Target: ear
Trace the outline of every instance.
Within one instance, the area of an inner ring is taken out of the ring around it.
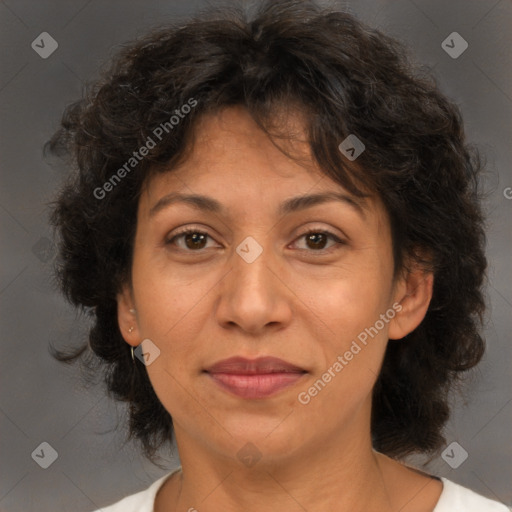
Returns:
[[[394,295],[395,303],[399,304],[396,308],[396,315],[390,320],[389,324],[388,337],[391,339],[401,339],[418,327],[424,318],[429,306],[433,291],[433,273],[425,270],[416,265],[414,268],[404,272],[397,282]]]
[[[137,320],[137,314],[135,309],[132,291],[130,285],[124,285],[121,292],[117,296],[117,300],[118,322],[121,333],[125,341],[129,344],[135,347],[139,345],[140,341],[140,335]]]

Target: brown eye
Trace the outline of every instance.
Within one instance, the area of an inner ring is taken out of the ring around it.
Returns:
[[[328,240],[328,238],[325,233],[313,233],[306,235],[306,244],[312,244],[308,246],[311,248],[318,249],[324,249],[325,245]]]
[[[332,233],[328,231],[315,230],[311,230],[301,235],[298,239],[304,239],[306,242],[306,250],[310,249],[314,252],[330,251],[331,247],[326,249],[325,246],[329,239],[333,240],[335,242],[334,245],[344,245],[344,242],[338,237]]]
[[[185,246],[185,250],[196,251],[200,250],[205,248],[206,241],[209,236],[206,232],[203,232],[193,228],[189,228],[177,234],[170,239],[165,243],[177,245],[174,241],[181,239],[184,241]],[[178,247],[182,248],[178,244]]]
[[[180,249],[190,252],[199,252],[206,248],[208,238],[211,238],[208,233],[192,228],[187,228],[176,234],[166,242],[166,244],[175,245]],[[299,249],[312,252],[328,252],[337,245],[344,245],[345,243],[339,237],[328,231],[322,231],[323,230],[311,230],[301,235],[298,239],[304,239],[306,242],[306,248]],[[334,242],[332,246],[327,248],[326,245],[330,239]],[[183,240],[181,244],[176,243],[179,240]]]

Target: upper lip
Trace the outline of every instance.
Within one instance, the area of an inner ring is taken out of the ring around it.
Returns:
[[[302,368],[298,367],[281,359],[273,357],[262,357],[255,359],[249,359],[242,357],[234,357],[222,360],[205,369],[209,373],[217,373],[240,374],[250,375],[276,373],[287,373],[291,372],[302,373],[306,371]]]

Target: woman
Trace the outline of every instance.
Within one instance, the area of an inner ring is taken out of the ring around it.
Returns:
[[[441,431],[449,416],[448,393],[455,382],[481,359],[485,347],[478,330],[484,307],[482,288],[485,269],[483,219],[475,190],[480,166],[477,154],[465,144],[460,113],[427,78],[417,78],[398,42],[368,28],[346,13],[325,10],[312,2],[265,2],[250,20],[236,10],[212,12],[145,37],[122,52],[108,72],[82,100],[69,107],[48,149],[73,156],[78,170],[57,199],[52,219],[60,234],[60,277],[63,291],[76,306],[91,309],[94,320],[88,345],[71,354],[54,353],[59,360],[72,361],[90,349],[104,367],[108,391],[130,406],[130,435],[139,440],[149,459],[175,436],[182,467],[139,492],[102,511],[357,511],[400,512],[506,511],[506,507],[453,483],[399,462],[412,453],[435,453],[446,445]]]

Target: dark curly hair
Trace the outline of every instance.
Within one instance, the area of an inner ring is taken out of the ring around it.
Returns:
[[[435,274],[433,296],[424,320],[403,342],[390,342],[373,392],[372,433],[374,449],[398,459],[409,454],[437,452],[445,442],[442,431],[450,412],[449,395],[464,372],[480,362],[485,346],[480,331],[485,306],[482,290],[486,267],[484,225],[477,180],[483,165],[478,150],[466,143],[460,109],[442,94],[426,68],[413,67],[402,44],[376,30],[367,27],[347,13],[320,6],[313,1],[273,0],[259,3],[255,12],[236,7],[209,8],[182,24],[160,27],[119,52],[111,67],[86,91],[84,98],[66,107],[60,127],[46,145],[47,152],[67,157],[73,172],[52,206],[51,221],[59,236],[57,275],[64,294],[80,310],[88,310],[93,320],[88,343],[61,351],[51,347],[50,353],[64,363],[79,359],[91,368],[100,369],[110,395],[129,404],[129,439],[137,438],[149,460],[173,435],[172,418],[159,401],[151,385],[144,365],[134,364],[118,325],[116,296],[124,282],[129,284],[138,201],[141,188],[151,175],[186,158],[199,117],[233,105],[243,105],[273,142],[289,136],[280,124],[280,112],[300,112],[312,154],[324,174],[358,196],[373,192],[384,201],[391,223],[395,272],[403,271],[411,257]],[[349,134],[356,135],[366,147],[354,166],[338,147]],[[163,126],[161,139],[129,170],[125,163]],[[180,117],[178,124],[171,121],[172,115]]]

